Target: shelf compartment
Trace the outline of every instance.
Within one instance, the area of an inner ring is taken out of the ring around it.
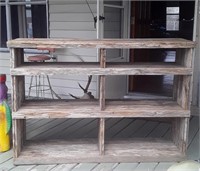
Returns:
[[[61,62],[53,63],[47,62],[49,63],[39,63],[35,64],[33,63],[29,63],[21,64],[19,67],[11,69],[11,75],[54,75],[58,74],[73,75],[191,75],[192,73],[192,68],[188,68],[174,63],[137,63],[131,64],[125,63],[121,64],[113,63],[108,63],[105,68],[101,68],[99,64],[100,63],[69,63]]]
[[[170,100],[106,100],[105,110],[101,111],[98,100],[91,101],[69,100],[68,101],[64,100],[25,100],[16,112],[13,111],[13,118],[16,119],[44,118],[111,118],[120,117],[118,118],[125,117],[190,117],[190,111],[182,109],[177,103],[176,101]]]
[[[80,140],[73,140],[69,141],[65,140],[60,140],[38,141],[27,141],[24,146],[19,156],[14,161],[15,164],[46,164],[86,162],[147,162],[176,161],[180,161],[186,158],[185,157],[174,144],[170,141],[159,139],[140,139],[122,140],[118,140],[108,141],[105,145],[105,155],[99,155],[98,147],[96,139],[82,139]]]

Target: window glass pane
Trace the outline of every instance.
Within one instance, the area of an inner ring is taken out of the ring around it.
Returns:
[[[6,17],[5,6],[0,6],[0,22],[1,20],[0,25],[0,32],[1,30],[0,39],[0,47],[6,47],[7,36],[6,21]]]
[[[26,22],[27,32],[27,36],[28,38],[32,38],[33,36],[32,21],[31,8],[30,7],[26,7]]]
[[[167,14],[179,14],[179,7],[167,7],[166,10],[167,10]]]
[[[179,21],[179,15],[167,15],[167,21]]]
[[[12,25],[11,23],[12,29],[12,39],[19,38],[19,25],[18,10],[18,6],[14,5],[12,6],[11,7],[11,21]]]
[[[179,15],[167,15],[167,24],[166,22],[167,27],[166,30],[169,31],[178,31],[179,29]]]
[[[46,9],[46,5],[32,5],[31,8],[32,21],[33,37],[36,38],[46,38],[47,36],[47,24]]]
[[[167,21],[167,31],[178,31],[179,29],[179,22],[169,21]]]

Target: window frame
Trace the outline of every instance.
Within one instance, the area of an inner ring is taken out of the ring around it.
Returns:
[[[26,5],[45,5],[46,7],[46,21],[47,21],[46,25],[47,31],[46,29],[47,37],[48,39],[49,37],[49,7],[48,0],[33,1],[29,0],[24,0],[26,1],[20,0],[16,1],[10,0],[5,0],[4,2],[0,1],[0,6],[5,6],[6,23],[7,37],[7,41],[12,39],[12,25],[11,10],[11,6],[19,6],[17,7],[23,9],[23,5],[24,6],[24,10],[18,10],[19,24],[19,36],[22,37],[27,37],[27,33],[26,32],[27,28],[26,23]],[[0,47],[0,52],[4,52],[9,51],[8,47]]]
[[[180,29],[180,25],[179,27],[180,23],[180,6],[167,6],[166,9],[166,31],[169,32],[178,32]],[[178,16],[178,29],[167,29],[167,25],[169,24],[167,24],[169,20],[168,21],[168,16]],[[178,8],[178,12],[177,13],[175,12],[169,12],[168,13],[167,8]]]

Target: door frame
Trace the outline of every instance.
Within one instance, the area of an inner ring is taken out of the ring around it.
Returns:
[[[124,10],[121,20],[122,22],[123,20],[121,27],[123,28],[122,37],[128,39],[130,38],[130,14],[131,6],[130,4],[131,0],[121,0],[122,2],[122,6],[110,5],[106,5],[104,4],[104,0],[97,0],[97,39],[101,39],[104,38],[104,22],[98,20],[98,17],[99,15],[104,16],[104,10],[105,6],[110,7],[116,8],[120,8]],[[123,49],[122,54],[126,59],[126,62],[130,61],[129,60],[129,50],[127,50]],[[125,89],[126,95],[129,91],[128,89],[128,85],[129,79],[128,81],[128,76],[126,76],[126,91]],[[99,49],[97,49],[97,61],[99,61]],[[98,91],[99,85],[99,79],[97,79],[97,89]],[[99,98],[99,93],[97,90],[97,98],[98,96]]]

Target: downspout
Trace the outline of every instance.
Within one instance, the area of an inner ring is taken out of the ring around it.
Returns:
[[[11,17],[11,12],[9,2],[9,0],[6,0],[6,20],[7,34],[7,40],[11,40],[12,38],[12,32]]]
[[[98,40],[100,36],[99,33],[100,33],[99,30],[99,25],[100,27],[99,23],[99,19],[100,11],[99,10],[100,4],[99,0],[97,0],[97,20],[96,27],[97,31],[96,29],[97,33],[97,38]]]
[[[50,37],[49,26],[50,25],[49,20],[49,3],[48,2],[50,1],[46,0],[46,11],[47,25],[47,38],[49,38]]]
[[[200,63],[199,54],[200,52],[198,47],[197,47],[194,49],[193,58],[193,67],[192,90],[194,92],[190,93],[192,94],[191,101],[192,101],[192,105],[197,106],[197,105],[199,102],[198,91],[199,93],[199,71]],[[199,25],[199,18],[198,20],[199,12],[199,0],[195,0],[194,18],[193,31],[193,38],[192,40],[197,42],[199,38],[198,32],[196,32],[200,29],[198,25]],[[198,44],[196,45],[199,46]]]
[[[100,4],[99,0],[97,0],[97,17],[96,30],[97,36],[96,36],[98,40],[100,36],[99,34],[99,30],[100,32],[99,28],[100,24],[99,26],[99,16],[100,12],[99,7],[100,9]],[[98,76],[96,88],[97,92],[96,90],[96,96],[98,99],[100,95],[98,94],[101,93],[97,90],[99,90],[100,77]],[[98,47],[97,49],[97,62],[99,62],[99,58],[100,52],[98,51],[100,51]]]

